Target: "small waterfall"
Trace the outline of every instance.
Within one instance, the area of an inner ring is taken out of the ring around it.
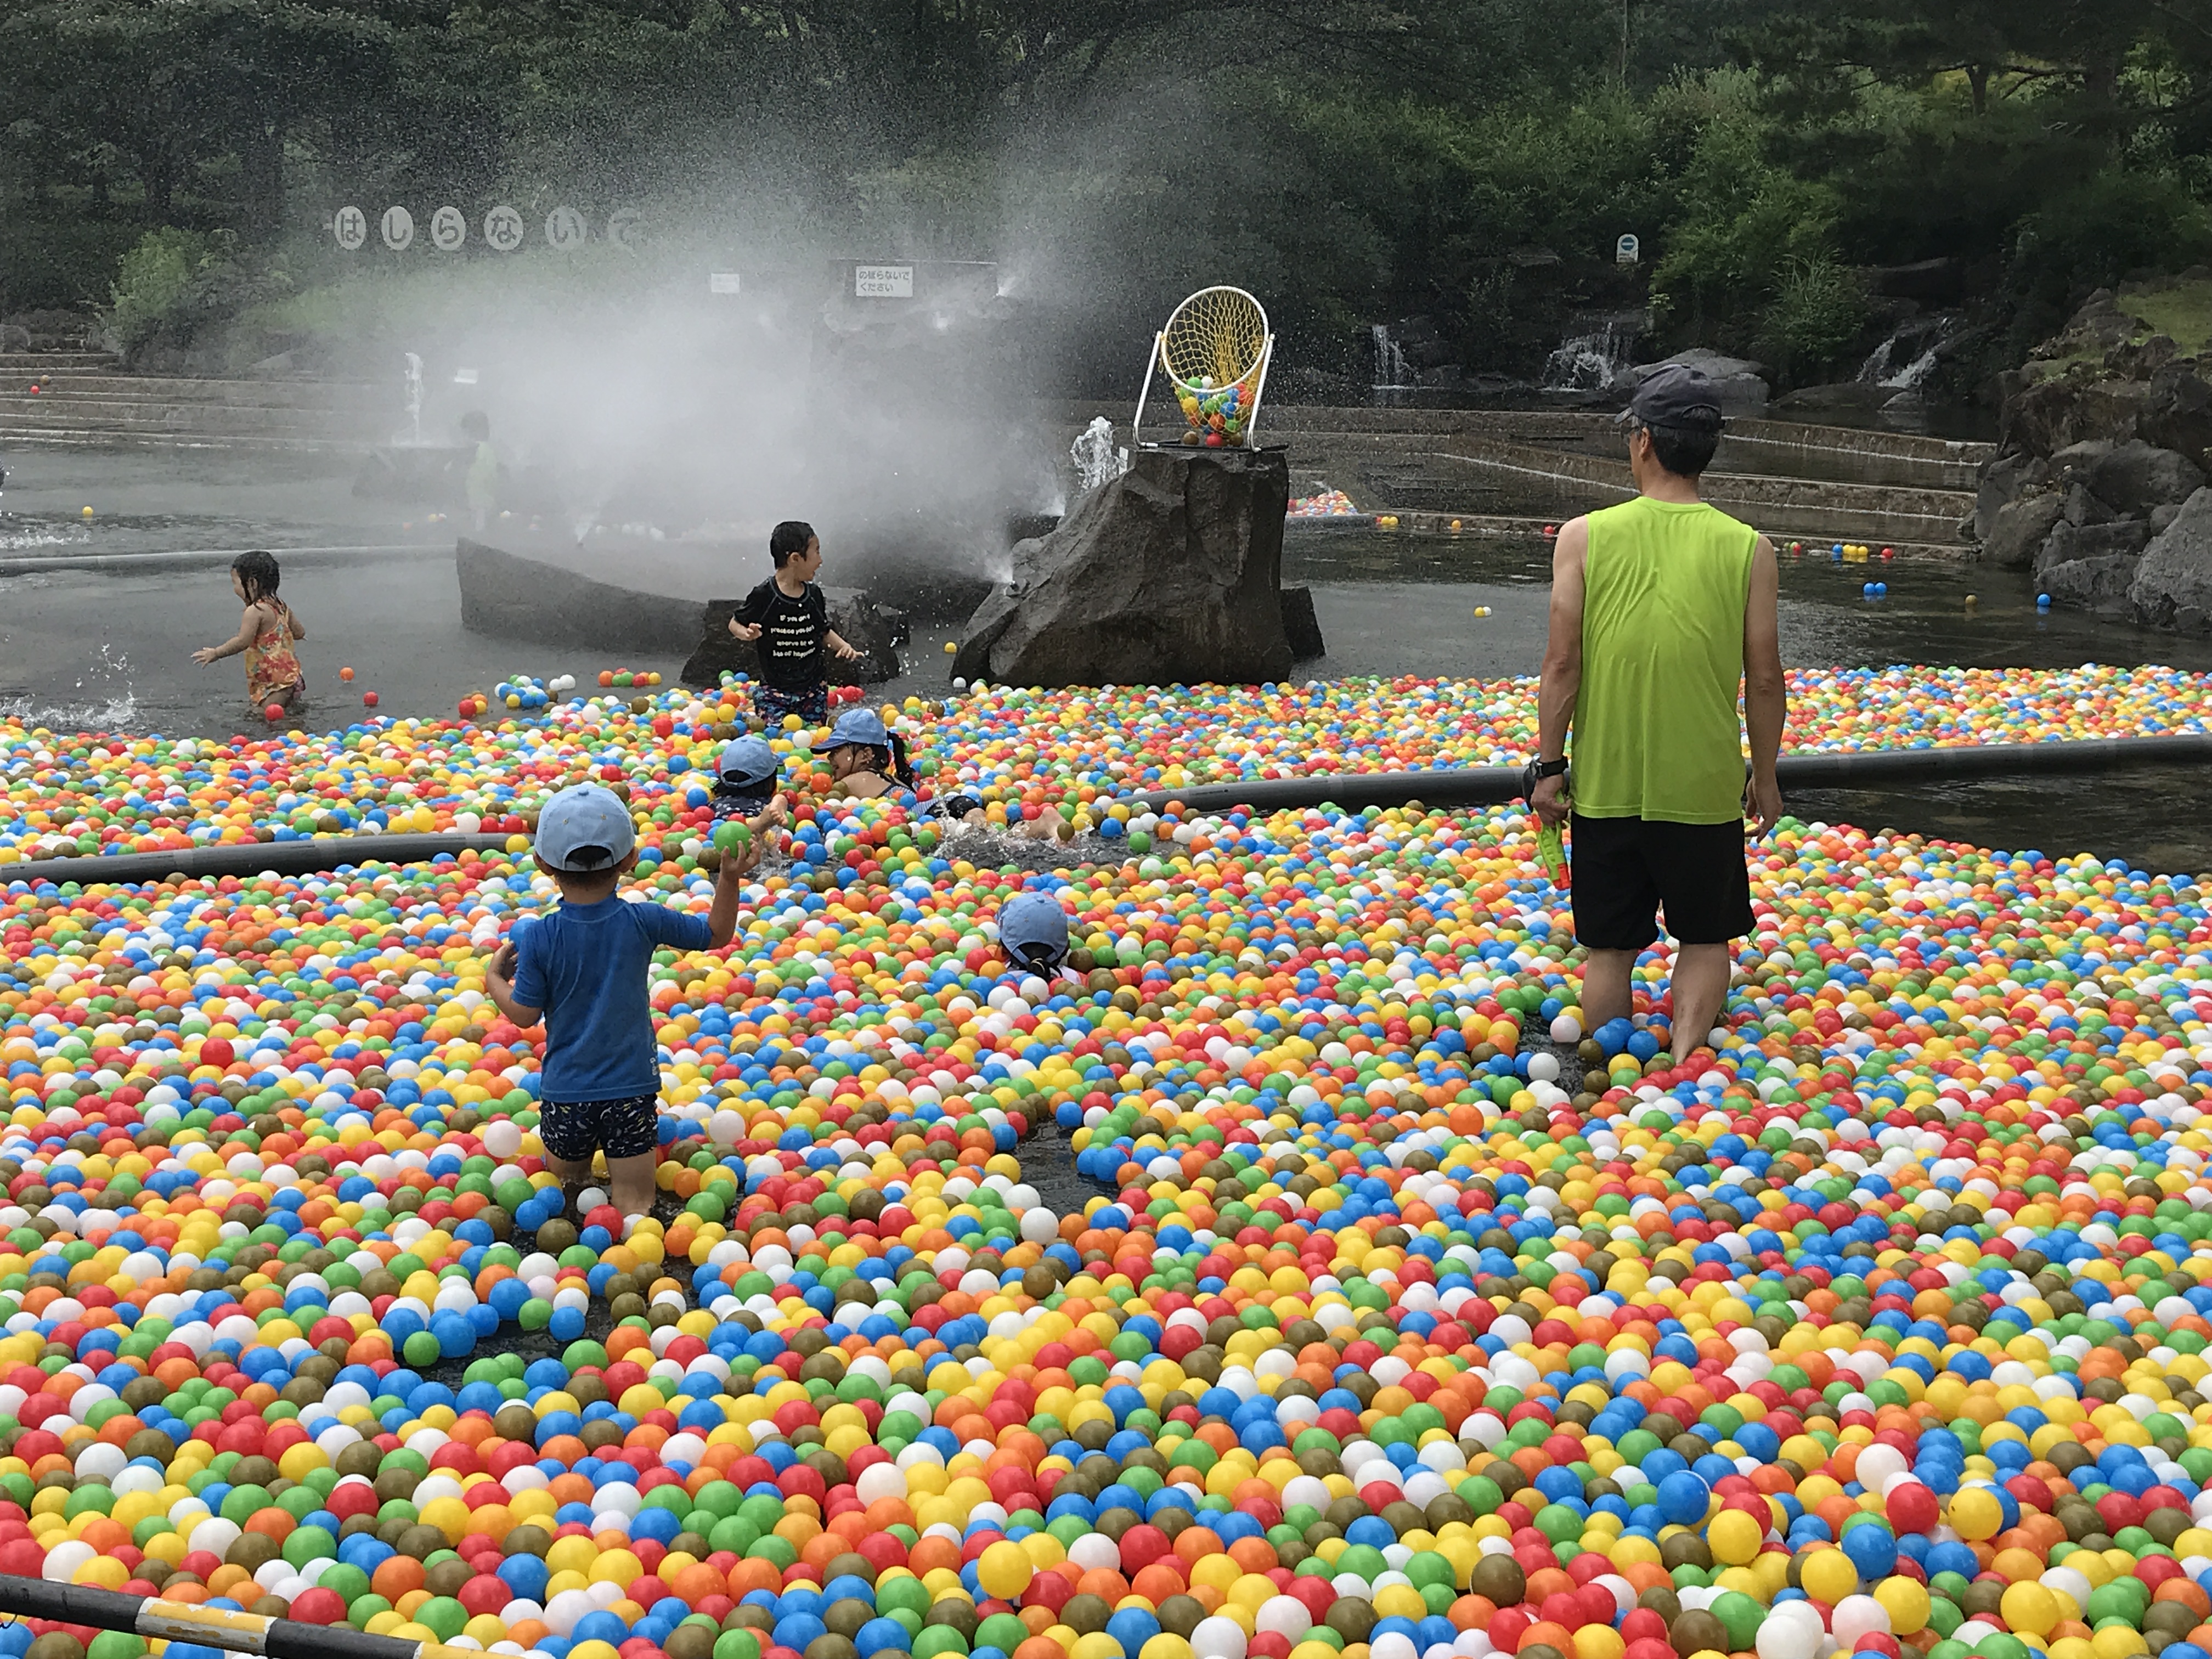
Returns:
[[[1379,406],[1401,401],[1415,389],[1413,374],[1401,347],[1386,324],[1377,323],[1371,325],[1373,349],[1373,400]]]
[[[1948,313],[1911,318],[1872,352],[1862,365],[1856,377],[1857,382],[1903,391],[1917,390],[1938,368],[1940,349],[1957,335],[1959,320]]]
[[[1605,392],[1630,368],[1638,333],[1609,319],[1599,331],[1566,338],[1547,358],[1540,385],[1547,391],[1577,392]]]

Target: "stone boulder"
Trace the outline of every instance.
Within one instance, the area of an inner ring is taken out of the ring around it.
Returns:
[[[2062,521],[2064,501],[2058,493],[2048,492],[2016,500],[2000,508],[1983,544],[1983,560],[2003,568],[2027,568],[2054,528]]]
[[[2140,560],[2133,554],[2110,554],[2069,561],[2051,566],[2039,576],[2039,587],[2054,603],[2091,609],[2124,606],[2127,603]]]
[[[1695,348],[1675,354],[1658,362],[1639,365],[1631,372],[1638,384],[1663,365],[1679,364],[1701,370],[1710,378],[1723,410],[1759,407],[1768,403],[1771,389],[1765,375],[1765,366],[1756,362],[1728,356],[1705,348]]]
[[[2033,566],[2039,580],[2052,568],[2065,563],[2109,556],[2122,556],[2132,560],[2144,550],[2151,538],[2150,526],[2145,520],[2124,520],[2081,526],[2063,520],[2052,531],[2038,551]]]
[[[1139,449],[1123,476],[1084,495],[1054,532],[1016,545],[1012,580],[983,601],[964,630],[952,672],[971,680],[1038,686],[1267,681],[1283,678],[1293,664],[1280,588],[1280,562],[1290,469],[1282,452],[1190,449]]]
[[[2154,507],[2182,503],[2206,483],[2205,472],[2185,455],[2135,439],[2114,447],[2089,465],[2086,480],[2089,491],[2122,516],[2145,516]]]
[[[1985,465],[1978,484],[1973,532],[1975,540],[1985,543],[1990,538],[1998,511],[2046,483],[2050,476],[2049,464],[2043,458],[2016,453],[1999,456]]]
[[[2196,490],[2171,524],[2150,543],[2139,561],[2127,596],[2139,617],[2152,623],[2202,630],[2212,617],[2212,486]]]

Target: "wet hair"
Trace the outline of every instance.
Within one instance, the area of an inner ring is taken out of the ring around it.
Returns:
[[[1701,475],[1712,460],[1721,435],[1722,422],[1718,410],[1693,410],[1686,412],[1681,421],[1644,427],[1652,440],[1655,458],[1661,467],[1672,475],[1694,478]]]
[[[902,734],[895,731],[888,732],[890,747],[854,744],[839,746],[861,749],[870,756],[870,769],[908,790],[916,788],[917,783]]]
[[[277,594],[281,574],[276,560],[270,552],[262,550],[252,550],[240,554],[233,562],[231,568],[239,579],[248,604],[256,604]]]
[[[459,421],[459,429],[466,435],[479,441],[488,441],[489,427],[488,416],[482,411],[473,410],[464,414]]]
[[[792,520],[781,522],[774,528],[769,539],[769,550],[775,568],[780,570],[793,557],[804,554],[808,547],[816,538],[816,533],[810,525],[803,521]]]

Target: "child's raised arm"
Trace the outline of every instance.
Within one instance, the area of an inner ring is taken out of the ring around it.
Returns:
[[[258,635],[262,619],[259,606],[248,605],[245,609],[239,631],[231,640],[218,647],[204,647],[193,653],[193,660],[203,665],[243,652],[251,646]]]

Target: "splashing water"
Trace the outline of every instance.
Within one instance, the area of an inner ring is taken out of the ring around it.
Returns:
[[[1957,336],[1958,320],[1948,313],[1910,319],[1874,350],[1862,365],[1856,377],[1857,381],[1899,390],[1917,390],[1927,381],[1939,366],[1941,349]]]
[[[1628,371],[1637,336],[1633,331],[1620,329],[1609,322],[1599,331],[1567,338],[1547,356],[1541,382],[1544,390],[1599,393],[1608,390]]]
[[[1125,473],[1130,466],[1127,448],[1115,447],[1113,425],[1106,416],[1096,416],[1071,445],[1070,453],[1080,489],[1086,491],[1095,489]]]

